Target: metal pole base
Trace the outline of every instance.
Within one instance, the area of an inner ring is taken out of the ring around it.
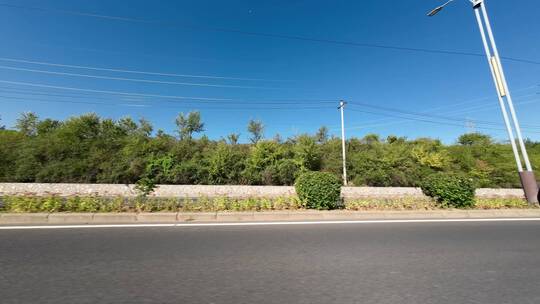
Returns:
[[[524,172],[519,172],[521,183],[527,200],[530,205],[535,205],[539,203],[539,190],[537,182],[533,171],[522,171]]]

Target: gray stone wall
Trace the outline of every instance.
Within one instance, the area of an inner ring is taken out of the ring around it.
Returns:
[[[120,196],[133,197],[139,193],[134,189],[134,185],[110,184],[55,184],[33,183],[0,183],[0,195],[31,195],[88,196],[92,195],[107,196]],[[294,196],[295,192],[294,187],[284,186],[217,186],[195,185],[159,185],[154,193],[149,196],[156,197],[220,197],[224,196],[233,198],[264,197],[268,198]],[[377,198],[392,198],[409,197],[424,198],[422,191],[418,188],[384,187],[343,187],[342,196],[346,199]],[[523,189],[478,189],[476,195],[480,198],[524,198]]]

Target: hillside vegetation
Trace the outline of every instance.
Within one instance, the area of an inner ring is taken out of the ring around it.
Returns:
[[[259,121],[250,121],[247,130],[251,135],[249,144],[238,143],[239,135],[233,134],[218,140],[211,140],[203,135],[195,139],[193,135],[204,131],[204,125],[198,112],[179,115],[176,120],[178,129],[176,134],[167,134],[160,130],[155,131],[147,120],[135,121],[129,118],[114,120],[101,118],[94,114],[87,114],[61,121],[42,119],[31,113],[21,115],[14,130],[0,129],[0,182],[135,183],[143,179],[148,183],[177,184],[234,184],[257,185],[291,185],[301,171],[325,171],[341,177],[341,143],[339,138],[329,137],[327,129],[323,127],[314,135],[307,134],[285,139],[276,136],[270,140],[264,139],[264,125]],[[393,136],[382,138],[372,133],[362,138],[350,138],[347,142],[349,180],[355,185],[384,186],[418,186],[423,177],[437,172],[462,173],[472,177],[479,187],[516,187],[520,185],[511,149],[508,144],[496,142],[486,135],[474,133],[462,135],[453,145],[445,145],[438,140],[429,138],[409,139]],[[540,165],[540,143],[528,141],[527,144],[533,165]]]

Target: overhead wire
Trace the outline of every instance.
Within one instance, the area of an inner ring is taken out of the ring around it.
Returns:
[[[236,104],[224,106],[210,106],[207,104],[203,105],[187,103],[172,105],[173,104],[164,105],[159,105],[160,108],[188,108],[210,110],[221,110],[219,111],[228,110],[282,110],[286,111],[307,110],[312,110],[329,109],[329,106],[306,106],[286,107],[268,106],[264,105],[256,107],[250,106],[239,106]],[[16,102],[21,101],[32,102],[55,103],[84,104],[96,105],[115,106],[144,107],[151,107],[156,105],[148,104],[140,104],[118,103],[91,102],[71,100],[53,100],[35,99],[29,98],[0,95],[0,102]]]
[[[463,126],[464,125],[451,122],[440,121],[436,120],[408,117],[398,115],[369,111],[365,110],[349,109],[350,111],[366,113],[376,115],[392,117],[404,119],[419,122],[429,123],[432,124],[443,125],[463,127]],[[505,131],[505,129],[486,126],[477,126],[478,129]],[[531,133],[540,134],[540,131],[528,131]]]
[[[371,104],[356,102],[349,102],[349,105],[355,107],[355,106],[360,107],[366,107],[380,110],[389,112],[393,112],[408,115],[440,119],[446,120],[453,121],[465,122],[466,120],[460,118],[441,115],[436,114],[432,114],[410,111],[379,106]],[[488,125],[500,125],[500,123],[496,122],[481,120],[475,120],[475,122]],[[531,128],[540,128],[540,125],[521,124],[524,126]]]
[[[407,123],[411,121],[404,118],[403,119],[396,121],[395,120],[391,121],[387,119],[374,120],[368,121],[364,124],[360,126],[354,126],[347,128],[351,130],[362,129],[376,127],[382,127],[399,124]],[[522,105],[540,102],[539,98],[534,100],[521,101],[515,102],[515,104]],[[480,109],[482,110],[489,110],[489,108],[495,108],[499,105],[490,105],[484,106],[484,109]],[[450,112],[446,114],[456,114],[456,112]],[[429,112],[420,112],[423,114],[429,114]],[[467,119],[463,119],[464,122],[468,121]],[[473,112],[479,112],[480,110],[477,110]],[[475,122],[478,120],[471,119]],[[470,111],[467,113],[471,113]]]
[[[117,95],[130,96],[152,97],[165,98],[175,99],[196,100],[223,100],[221,101],[232,100],[229,98],[220,98],[198,97],[191,97],[172,95],[149,94],[139,93],[123,92],[119,91],[99,90],[79,88],[73,87],[59,86],[40,84],[25,82],[12,81],[0,80],[0,83],[19,85],[34,87],[48,88],[53,89],[67,90],[71,91],[88,92],[100,93]]]
[[[432,113],[436,110],[447,109],[478,101],[487,100],[495,97],[488,96],[486,97],[476,98],[451,104],[428,108],[427,111],[423,111],[419,113],[427,114]],[[459,114],[464,112],[471,113],[471,110],[493,108],[498,106],[498,104],[492,103],[484,103],[476,105],[470,107],[460,108],[460,109],[448,112],[445,114]],[[514,90],[512,92],[521,92],[529,90],[535,88],[540,88],[540,84],[536,84]],[[515,100],[526,97],[538,96],[540,93],[536,93],[534,94],[530,94],[515,96],[514,97]],[[378,123],[388,121],[388,119],[377,119],[368,121],[365,123]],[[391,124],[397,124],[394,120]],[[517,103],[520,104],[527,104],[525,103]],[[473,112],[478,112],[477,110]],[[384,125],[383,123],[379,125]]]
[[[190,100],[195,101],[198,103],[232,102],[245,103],[251,103],[272,104],[276,105],[280,104],[287,105],[296,105],[304,102],[308,103],[325,104],[333,104],[336,99],[334,98],[320,99],[298,98],[273,98],[269,99],[265,98],[254,98],[244,99],[222,98],[194,97],[189,97],[170,95],[161,95],[126,92],[87,89],[70,87],[45,85],[41,84],[0,80],[0,83],[3,83],[11,85],[19,85],[26,86],[49,89],[74,91],[78,93],[87,94],[92,93],[118,96],[116,95],[139,98],[145,98],[143,101],[148,101],[146,98],[157,98],[164,101],[171,99]],[[21,90],[10,88],[4,88],[0,87],[0,89],[23,94],[28,93],[44,95],[49,95],[48,92],[37,91],[27,92]],[[92,98],[92,96],[83,96],[58,94],[56,93],[52,93],[58,97],[75,97]]]
[[[61,72],[42,70],[23,68],[13,67],[0,65],[0,69],[20,71],[45,74],[77,77],[81,77],[97,79],[124,81],[144,83],[163,84],[173,85],[192,86],[206,87],[227,88],[252,89],[278,89],[276,88],[249,86],[225,85],[218,84],[196,83],[165,81],[155,80],[141,79],[127,78],[121,77],[101,76],[75,73]]]
[[[249,103],[236,101],[232,102],[219,102],[207,101],[203,102],[195,100],[196,101],[187,101],[180,104],[173,101],[167,100],[163,101],[179,105],[199,105],[216,106],[214,105],[223,106],[277,106],[288,106],[285,108],[307,108],[311,107],[322,108],[328,109],[334,107],[331,105],[323,106],[324,104],[320,103],[315,105],[303,103],[296,103],[274,102],[253,102]],[[123,102],[136,102],[142,106],[161,106],[159,103],[146,101],[132,100],[127,100],[123,99],[118,101]],[[9,93],[17,95],[26,95],[26,94],[14,92],[4,91],[0,89],[0,93]],[[114,99],[100,98],[83,98],[86,99],[98,99],[110,101],[115,101]],[[80,99],[69,96],[59,96],[62,98],[72,98],[67,100],[78,100]],[[60,97],[56,95],[45,94],[27,94],[29,95],[53,96]],[[22,96],[14,96],[20,98],[26,98],[28,97]],[[54,100],[47,99],[43,101],[49,101],[54,102]],[[6,97],[8,98],[13,96],[0,96],[1,97]],[[99,103],[102,104],[115,104],[113,103]]]
[[[216,76],[202,75],[182,74],[146,71],[125,69],[111,68],[107,68],[91,66],[72,65],[40,61],[20,59],[9,58],[5,57],[0,57],[0,61],[1,61],[30,64],[47,66],[68,68],[75,69],[84,69],[89,70],[122,73],[141,74],[145,75],[158,76],[174,77],[195,78],[216,79],[221,80],[231,80],[254,81],[282,82],[286,80],[276,80],[256,78],[244,78],[234,77]]]
[[[348,130],[358,130],[372,128],[386,127],[390,126],[395,125],[405,124],[414,122],[414,120],[412,119],[401,117],[400,119],[389,122],[383,123],[376,123],[372,124],[358,125],[345,128]],[[469,122],[472,122],[476,124],[476,122],[473,118],[469,120],[465,120],[465,122],[461,127],[465,126],[465,123]],[[530,128],[526,127],[522,127],[522,129],[526,130],[530,130]],[[508,130],[502,129],[499,130],[507,132],[506,131]],[[384,120],[387,121],[389,120]],[[535,130],[537,129],[532,129]]]
[[[414,52],[456,55],[479,57],[484,57],[485,55],[481,53],[468,52],[462,51],[435,49],[407,47],[380,44],[346,41],[330,39],[307,37],[292,35],[278,34],[232,29],[219,27],[205,26],[184,23],[156,20],[118,16],[90,13],[78,11],[48,8],[32,6],[19,5],[7,3],[0,3],[0,6],[18,9],[39,11],[88,17],[125,22],[130,22],[162,26],[187,28],[195,30],[199,30],[221,32],[231,33],[254,36],[292,40],[305,41],[359,47],[374,48]],[[540,61],[511,57],[500,57],[503,59],[524,63],[540,65]]]

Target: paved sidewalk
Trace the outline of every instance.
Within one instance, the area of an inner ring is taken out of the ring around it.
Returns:
[[[304,210],[300,211],[239,212],[200,212],[188,213],[184,212],[172,213],[161,212],[151,213],[0,213],[0,225],[9,225],[16,224],[28,225],[91,224],[128,223],[132,224],[141,223],[178,223],[201,222],[248,222],[271,221],[296,221],[347,220],[370,220],[427,219],[464,219],[487,218],[540,218],[540,209],[506,209],[502,210],[441,210],[419,211],[347,211],[343,210],[329,211]]]

